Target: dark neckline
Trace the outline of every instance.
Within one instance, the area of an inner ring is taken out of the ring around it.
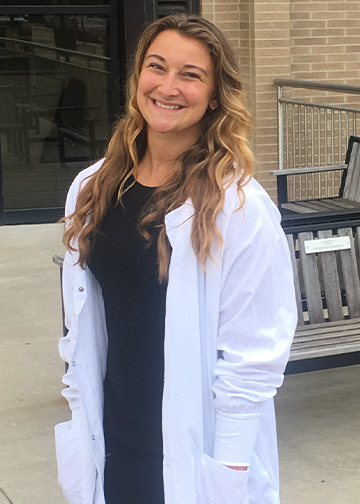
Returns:
[[[137,180],[135,179],[134,175],[131,175],[131,178],[136,182],[134,183],[141,187],[148,189],[152,189],[154,190],[158,188],[160,186],[148,186],[141,183]]]

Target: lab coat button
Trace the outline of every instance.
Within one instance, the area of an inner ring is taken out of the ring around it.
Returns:
[[[76,362],[74,359],[72,362],[72,366],[75,367],[76,366]]]
[[[92,440],[95,440],[95,435],[93,433],[92,438]]]
[[[82,286],[81,285],[78,289],[79,292],[83,292],[84,291],[84,287]]]

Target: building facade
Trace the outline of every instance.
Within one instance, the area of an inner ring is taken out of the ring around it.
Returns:
[[[256,176],[276,201],[276,183],[270,171],[278,168],[277,121],[277,90],[273,83],[274,78],[297,79],[360,86],[360,3],[349,0],[202,0],[202,14],[222,29],[229,39],[238,56],[248,97],[248,103],[254,118],[254,129],[252,138],[253,148],[256,155]],[[342,104],[359,108],[359,97],[352,95],[293,90],[291,96],[306,97],[318,102]]]
[[[0,222],[6,224],[57,221],[63,214],[66,192],[77,172],[104,154],[113,125],[121,111],[124,100],[124,86],[128,66],[138,35],[147,22],[174,12],[200,12],[200,0],[8,0],[6,6],[0,5]]]
[[[65,195],[71,181],[79,170],[103,154],[115,119],[121,109],[126,69],[138,35],[146,22],[172,12],[199,12],[222,29],[230,41],[239,59],[249,106],[254,118],[254,128],[251,140],[256,157],[256,176],[276,200],[275,182],[269,171],[278,167],[277,138],[277,92],[272,80],[279,77],[345,84],[360,86],[360,3],[350,0],[176,0],[172,1],[156,0],[33,0],[8,0],[7,6],[0,6],[0,182],[1,186],[0,221],[6,224],[25,222],[46,222],[56,220],[62,215]],[[356,106],[352,96],[313,93],[311,98]],[[300,91],[294,90],[290,93],[294,96]]]

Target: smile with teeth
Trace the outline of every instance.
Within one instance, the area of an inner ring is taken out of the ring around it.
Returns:
[[[184,107],[181,106],[179,105],[166,105],[161,103],[156,100],[154,100],[154,104],[159,107],[164,109],[171,110],[178,110]]]

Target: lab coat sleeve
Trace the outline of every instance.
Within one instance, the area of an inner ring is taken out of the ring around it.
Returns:
[[[68,402],[73,414],[73,420],[79,407],[79,393],[76,379],[71,361],[75,347],[77,334],[77,326],[78,318],[74,310],[75,300],[74,296],[75,286],[78,254],[68,250],[65,255],[63,266],[62,285],[62,290],[64,307],[65,325],[68,331],[66,336],[61,338],[59,344],[59,352],[61,357],[68,365],[68,369],[63,378],[63,382],[66,386],[62,393]],[[70,215],[75,211],[76,200],[80,185],[80,175],[74,179],[74,180],[69,190],[66,201],[65,210],[65,217]]]
[[[79,315],[85,300],[86,272],[77,263],[79,253],[67,251],[64,259],[62,283],[62,288],[65,316],[65,324],[68,330],[67,336],[61,338],[59,344],[60,356],[69,364],[67,372],[63,378],[63,382],[67,387],[61,392],[68,402],[73,416],[70,421],[59,423],[55,428],[56,447],[58,468],[58,481],[62,488],[65,498],[69,504],[79,504],[87,502],[93,502],[97,470],[92,450],[85,411],[80,392],[73,356],[78,336],[78,329]],[[65,208],[65,215],[69,216],[74,212],[77,198],[81,185],[94,170],[98,168],[98,163],[77,175],[69,190]]]
[[[96,469],[91,452],[91,447],[88,439],[86,427],[76,374],[72,362],[72,358],[76,344],[78,319],[76,314],[74,288],[76,280],[76,271],[79,267],[75,266],[77,254],[68,251],[64,259],[62,281],[62,288],[65,316],[65,324],[68,330],[67,335],[59,340],[59,349],[60,355],[68,364],[68,369],[63,378],[63,382],[66,386],[62,392],[69,404],[72,413],[70,421],[62,422],[55,426],[55,436],[58,471],[58,480],[68,504],[79,504],[83,502],[91,502],[94,490],[94,484],[96,477]],[[75,179],[69,191],[65,208],[66,215],[70,215],[74,210],[78,188],[78,180]]]
[[[86,275],[84,271],[76,264],[78,260],[78,252],[68,250],[65,255],[63,266],[62,287],[65,321],[65,325],[68,330],[67,336],[61,338],[59,344],[59,352],[62,359],[69,364],[68,370],[63,378],[63,382],[66,386],[62,393],[68,402],[73,414],[73,421],[79,406],[80,397],[76,379],[72,363],[72,356],[76,345],[78,317],[83,301],[84,294],[78,289]],[[78,193],[91,175],[101,167],[103,159],[79,173],[72,183],[68,192],[65,207],[65,217],[70,216],[75,210]],[[77,248],[77,243],[74,243],[74,247]]]
[[[277,210],[264,192],[254,190],[248,195],[243,209],[232,214],[225,238],[217,347],[219,358],[215,366],[214,401],[216,416],[214,458],[228,465],[250,465],[262,410],[263,403],[274,396],[277,388],[282,384],[284,370],[288,359],[297,319],[292,269],[287,243],[279,222]]]

